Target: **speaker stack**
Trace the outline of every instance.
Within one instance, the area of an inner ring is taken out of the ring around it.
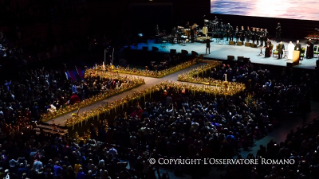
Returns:
[[[246,64],[247,64],[251,63],[250,58],[243,58],[243,62]]]
[[[242,62],[244,61],[244,56],[238,56],[237,59],[237,61]]]
[[[176,49],[170,49],[170,54],[176,54]]]
[[[181,50],[181,53],[184,55],[188,55],[188,51],[186,50]]]
[[[156,47],[152,47],[152,51],[156,52],[160,50]]]
[[[191,52],[192,56],[197,57],[198,55],[198,53],[194,51]]]
[[[232,61],[236,58],[232,55],[228,55],[227,58],[228,61]]]

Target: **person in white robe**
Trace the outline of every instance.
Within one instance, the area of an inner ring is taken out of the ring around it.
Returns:
[[[288,60],[292,60],[293,58],[294,45],[291,40],[288,45]]]

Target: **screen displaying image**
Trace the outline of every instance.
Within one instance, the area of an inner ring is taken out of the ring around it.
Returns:
[[[211,0],[211,13],[216,14],[224,14],[235,15],[250,16],[265,17],[278,18],[297,19],[308,20],[312,20],[319,21],[319,9],[318,11],[319,4],[319,0],[308,0],[304,1],[290,0]]]

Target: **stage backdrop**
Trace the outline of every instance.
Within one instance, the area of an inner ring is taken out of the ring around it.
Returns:
[[[225,14],[234,15],[251,16],[264,17],[281,18],[294,19],[309,20],[313,20],[317,21],[319,18],[319,13],[318,9],[319,5],[319,0],[307,0],[303,1],[297,0],[211,0],[211,7],[210,12],[214,14]]]

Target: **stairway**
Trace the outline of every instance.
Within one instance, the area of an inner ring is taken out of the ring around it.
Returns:
[[[37,136],[38,135],[42,132],[46,133],[47,134],[60,134],[62,136],[66,136],[68,133],[68,129],[62,128],[58,126],[49,125],[43,124],[45,125],[41,124],[39,124],[32,130],[36,131]]]

